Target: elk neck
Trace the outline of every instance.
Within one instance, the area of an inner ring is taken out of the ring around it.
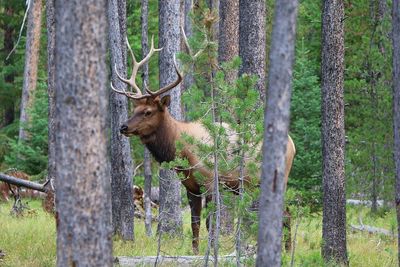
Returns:
[[[142,143],[145,144],[153,156],[159,163],[164,162],[169,162],[175,159],[176,148],[175,145],[177,139],[177,135],[178,127],[179,122],[172,117],[169,112],[166,108],[164,116],[156,130],[151,134],[147,136],[142,136],[141,139]]]

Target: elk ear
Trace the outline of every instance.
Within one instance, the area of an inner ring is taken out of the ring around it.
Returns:
[[[160,107],[164,109],[164,108],[169,106],[171,101],[171,99],[170,95],[166,95],[161,98]]]

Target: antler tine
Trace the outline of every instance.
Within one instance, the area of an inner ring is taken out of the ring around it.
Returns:
[[[119,74],[117,70],[117,66],[115,64],[115,71],[119,79],[126,83],[135,89],[136,93],[127,92],[124,90],[118,90],[114,88],[112,84],[111,83],[111,88],[116,92],[124,95],[130,98],[136,99],[140,99],[150,96],[148,95],[142,95],[142,93],[140,89],[136,84],[136,83],[135,79],[139,68],[148,61],[149,61],[150,57],[156,52],[157,52],[163,49],[161,48],[157,48],[159,49],[154,48],[154,36],[152,36],[150,52],[149,50],[148,54],[139,62],[137,62],[136,58],[132,49],[130,45],[127,37],[126,36],[126,41],[128,49],[131,55],[133,64],[133,68],[131,76],[129,79],[124,78]]]
[[[138,63],[138,67],[139,67],[146,63],[154,53],[154,52],[158,52],[162,50],[164,48],[155,48],[154,45],[154,35],[152,35],[151,42],[151,46],[150,50],[146,56]]]
[[[182,74],[181,74],[177,65],[176,58],[175,54],[174,53],[173,59],[175,70],[177,74],[178,77],[177,78],[174,82],[162,88],[155,92],[150,91],[147,87],[146,90],[150,95],[155,96],[160,95],[172,89],[178,85],[180,84],[183,79]]]
[[[130,93],[132,92],[127,92],[124,90],[122,91],[115,88],[114,87],[111,81],[110,85],[112,90],[116,92],[117,93],[122,94],[129,98],[133,99],[138,100],[145,98],[149,96],[148,94],[144,95],[140,94],[141,95]]]
[[[137,94],[141,94],[141,90],[139,88],[136,84],[135,80],[137,73],[138,69],[148,61],[154,53],[162,50],[162,48],[157,48],[159,49],[154,48],[154,36],[153,34],[151,41],[151,46],[150,50],[146,56],[139,62],[137,62],[132,49],[127,39],[126,39],[128,47],[129,50],[132,57],[133,64],[133,68],[130,80],[125,80],[136,90]]]

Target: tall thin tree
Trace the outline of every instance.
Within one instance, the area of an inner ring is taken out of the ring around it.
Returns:
[[[298,4],[297,0],[277,0],[275,6],[275,13],[272,36],[272,41],[270,55],[270,69],[268,79],[268,102],[265,110],[264,127],[263,158],[262,168],[260,205],[259,218],[257,266],[281,266],[282,233],[283,211],[284,186],[285,163],[288,135],[288,131],[290,115],[290,103],[296,29],[297,8]]]
[[[160,87],[165,86],[176,79],[176,74],[174,69],[173,58],[176,53],[180,50],[180,0],[175,0],[165,1],[159,0],[159,47],[164,48],[160,53],[159,61],[160,77]],[[181,187],[180,182],[174,171],[162,169],[160,172],[160,201],[159,224],[159,231],[163,233],[180,234],[182,230],[182,218],[180,205],[181,201],[180,189]],[[181,93],[180,86],[176,86],[171,92],[171,100],[170,111],[172,116],[176,119],[181,120],[182,116],[180,97]]]
[[[152,229],[151,224],[152,220],[151,203],[151,193],[152,179],[151,160],[151,156],[149,151],[145,146],[144,151],[144,180],[144,199],[145,221],[146,236],[152,236]],[[148,14],[149,0],[141,0],[141,35],[142,55],[147,55],[149,51],[148,42]],[[143,73],[142,77],[143,85],[149,85],[149,72],[148,61],[143,66]],[[145,86],[143,86],[144,91]]]
[[[239,55],[239,0],[221,0],[219,4],[219,23],[218,46],[218,60],[219,64],[230,61],[235,57]],[[228,204],[221,201],[221,233],[226,234],[232,233],[233,229],[233,221],[234,223],[233,215],[228,208]],[[225,74],[225,80],[230,83],[233,83],[237,77],[237,70],[228,70]]]
[[[111,141],[111,178],[112,200],[112,214],[113,230],[115,234],[119,234],[124,240],[132,240],[134,237],[134,212],[132,178],[133,180],[133,165],[131,156],[129,139],[120,134],[119,128],[128,119],[128,107],[127,98],[110,90]],[[110,49],[112,72],[112,83],[120,88],[126,89],[126,84],[121,81],[117,76],[116,69],[120,75],[126,77],[127,69],[126,50],[127,45],[126,32],[126,0],[110,0],[108,3],[108,10]]]
[[[249,75],[256,75],[258,78],[256,86],[257,89],[263,102],[265,101],[265,97],[266,89],[265,91],[266,55],[266,33],[265,24],[266,10],[265,1],[241,0],[239,2],[239,54],[242,60],[242,65],[239,71],[239,76],[245,73]]]
[[[55,146],[56,130],[56,116],[55,87],[55,19],[54,0],[46,0],[46,18],[47,40],[47,69],[48,77],[47,81],[48,91],[48,145],[48,177],[52,184],[56,176],[56,150]],[[49,191],[46,196],[46,204],[49,205],[49,208],[54,211],[54,191]]]
[[[393,0],[392,5],[392,29],[393,61],[393,106],[394,128],[394,158],[396,170],[395,174],[396,180],[396,189],[395,196],[397,217],[398,227],[398,237],[400,237],[400,5],[399,0]],[[398,263],[400,266],[400,238],[398,238]]]
[[[333,1],[323,0],[322,27],[322,57],[321,68],[322,122],[322,138],[323,172],[323,228],[322,233],[323,239],[322,252],[323,258],[327,261],[335,261],[344,264],[348,264],[346,244],[346,218],[345,195],[345,177],[344,160],[345,142],[344,119],[344,94],[343,87],[344,75],[344,7],[343,0]]]
[[[56,177],[56,204],[58,212],[57,251],[57,266],[112,266],[111,190],[110,185],[110,174],[107,156],[107,132],[106,125],[108,101],[107,92],[107,68],[106,64],[108,27],[107,18],[107,1],[90,0],[88,1],[72,0],[70,1],[55,1],[56,29],[55,57],[56,71],[55,75],[56,87],[56,120],[58,124],[56,138]]]
[[[184,0],[181,7],[182,11],[182,20],[181,25],[182,23],[185,34],[188,38],[192,36],[193,32],[193,28],[191,14],[194,10],[194,1],[192,0]],[[191,87],[194,83],[193,72],[193,66],[190,66],[189,70],[185,73],[184,77],[183,82],[181,85],[181,88],[182,92],[187,89]],[[181,50],[184,51],[187,49],[185,43],[184,38],[181,38]],[[184,113],[187,110],[185,109]]]
[[[26,43],[25,60],[24,75],[22,93],[20,112],[20,119],[19,140],[24,140],[28,137],[24,127],[29,120],[27,111],[32,104],[34,91],[36,87],[39,57],[40,38],[41,30],[42,2],[42,0],[28,0],[29,5]]]

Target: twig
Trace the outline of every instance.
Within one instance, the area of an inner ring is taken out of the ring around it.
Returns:
[[[26,4],[27,8],[26,9],[23,20],[20,30],[19,34],[18,39],[15,45],[8,55],[7,55],[6,59],[7,61],[13,52],[14,52],[18,45],[20,41],[23,29],[27,16],[28,13],[31,5],[31,0],[26,0]]]
[[[301,218],[298,218],[296,221],[295,231],[294,234],[292,247],[291,256],[291,260],[290,267],[293,267],[294,265],[294,258],[296,246],[296,243],[298,228],[301,221]]]

